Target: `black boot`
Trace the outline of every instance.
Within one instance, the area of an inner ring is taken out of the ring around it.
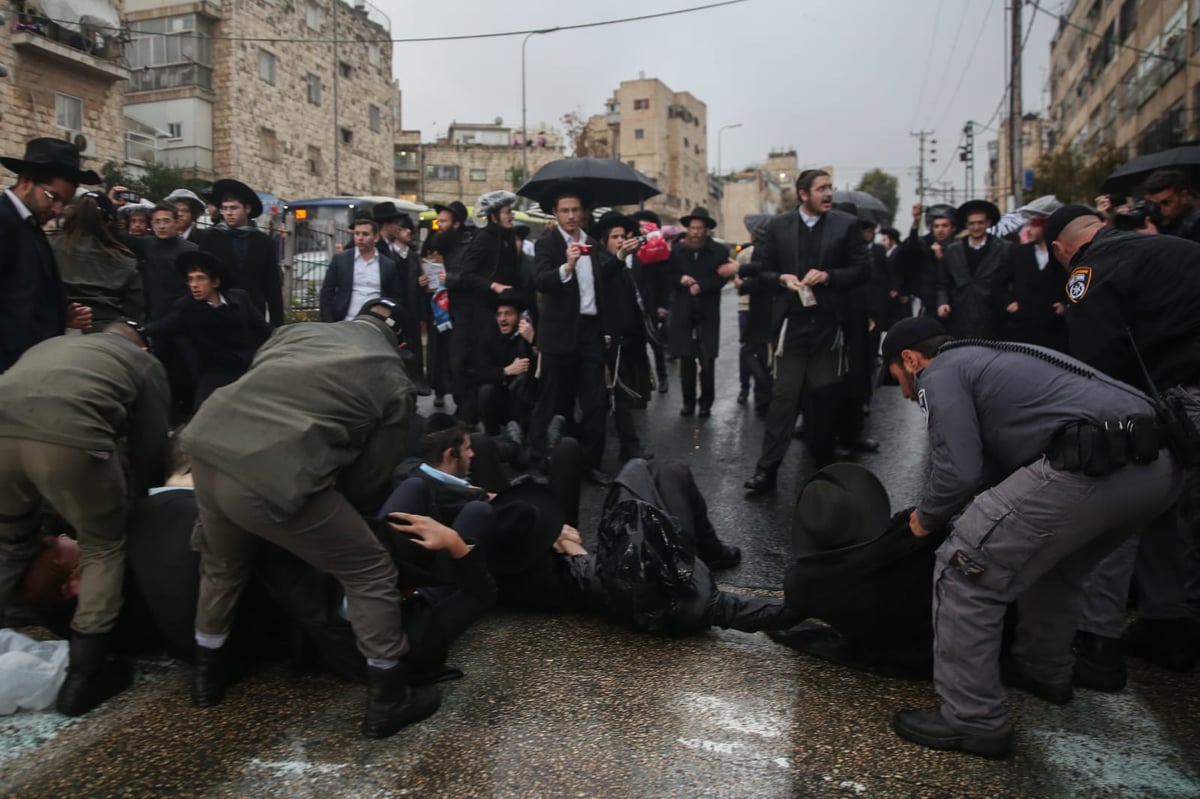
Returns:
[[[69,716],[80,716],[129,687],[133,679],[132,665],[125,659],[106,655],[105,634],[88,635],[73,633],[69,646],[69,668],[64,682],[58,693],[56,707],[59,712]]]
[[[1120,640],[1082,631],[1077,631],[1072,646],[1075,657],[1073,680],[1075,686],[1103,692],[1117,692],[1124,689],[1127,679],[1125,666]]]
[[[407,678],[407,672],[403,665],[398,665],[390,669],[367,667],[368,699],[366,713],[361,728],[363,735],[368,738],[383,738],[391,736],[407,725],[418,722],[430,716],[440,707],[441,693],[433,685],[411,685]]]
[[[203,708],[214,706],[222,702],[226,690],[233,682],[227,655],[223,648],[210,648],[198,645],[195,648],[195,658],[192,691],[192,703],[194,707]]]

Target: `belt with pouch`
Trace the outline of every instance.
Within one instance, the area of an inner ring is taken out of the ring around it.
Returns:
[[[1110,420],[1100,424],[1080,421],[1067,424],[1055,434],[1045,454],[1052,467],[1062,471],[1081,472],[1089,476],[1104,476],[1131,463],[1141,464],[1155,461],[1167,443],[1158,422],[1152,415],[1135,415],[1122,420]]]

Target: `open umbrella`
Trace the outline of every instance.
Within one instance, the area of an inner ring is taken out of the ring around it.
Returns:
[[[833,203],[851,203],[855,205],[860,217],[869,219],[879,224],[889,224],[892,214],[884,203],[874,196],[866,192],[855,190],[836,190],[833,195]]]
[[[593,207],[628,205],[636,204],[661,193],[657,186],[634,168],[620,160],[582,157],[564,159],[546,164],[516,192],[520,195],[540,203],[546,199],[557,183],[561,181],[574,181],[582,185],[587,191],[589,204]]]
[[[1182,171],[1194,181],[1200,177],[1200,145],[1193,144],[1181,146],[1131,159],[1114,170],[1105,180],[1102,186],[1102,192],[1132,194],[1150,174],[1158,170],[1169,169]]]

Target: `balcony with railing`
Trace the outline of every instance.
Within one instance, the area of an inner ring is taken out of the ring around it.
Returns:
[[[15,3],[17,10],[12,21],[12,43],[17,52],[30,57],[44,57],[71,68],[113,81],[126,79],[128,75],[123,52],[123,32],[115,7],[107,0],[88,0],[84,3],[71,0],[29,0]]]

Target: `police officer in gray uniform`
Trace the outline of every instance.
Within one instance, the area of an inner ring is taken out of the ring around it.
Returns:
[[[919,316],[894,325],[883,345],[887,376],[899,383],[906,397],[918,401],[927,420],[932,466],[927,486],[909,521],[913,535],[924,536],[953,522],[953,530],[938,550],[934,578],[934,682],[943,704],[931,710],[907,710],[896,714],[892,727],[904,738],[935,749],[960,750],[993,757],[1005,757],[1011,749],[1011,732],[1002,682],[1054,703],[1070,701],[1073,658],[1070,647],[1081,602],[1081,587],[1091,568],[1133,532],[1136,523],[1161,513],[1176,499],[1181,472],[1162,443],[1151,402],[1143,393],[1050,350],[1029,345],[970,340],[952,342],[936,320]],[[1001,630],[1006,607],[1016,600],[1021,616],[1010,659],[1000,664]]]

